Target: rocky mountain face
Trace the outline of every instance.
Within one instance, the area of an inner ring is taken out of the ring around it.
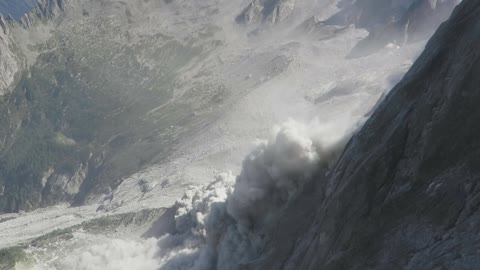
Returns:
[[[186,135],[205,124],[200,120],[213,116],[226,95],[225,87],[210,74],[195,65],[208,58],[210,52],[220,47],[223,43],[215,37],[217,29],[210,24],[195,22],[195,36],[184,36],[186,25],[166,26],[170,21],[162,23],[158,19],[167,14],[176,3],[135,1],[128,2],[43,0],[19,20],[4,17],[0,21],[0,90],[2,94],[0,104],[0,212],[29,210],[66,201],[80,204],[88,200],[90,195],[107,194],[127,176],[139,170],[151,162],[162,160],[171,149],[180,134]],[[202,14],[213,14],[207,5],[196,9]],[[178,20],[184,22],[190,19],[177,15]],[[142,16],[148,11],[150,16]]]
[[[224,33],[210,18],[217,16],[224,20],[217,2],[165,1],[132,0],[124,2],[110,0],[92,1],[42,0],[26,14],[17,20],[5,14],[0,21],[0,212],[28,210],[65,201],[80,204],[96,199],[100,194],[108,194],[128,176],[150,165],[166,160],[170,152],[175,151],[180,138],[188,138],[207,126],[219,113],[222,106],[234,101],[234,96],[255,84],[254,80],[234,79],[236,83],[230,83],[231,78],[244,76],[236,74],[225,80],[223,70],[232,66],[235,53],[222,55],[226,49]],[[335,6],[336,1],[255,0],[242,11],[242,7],[228,14],[232,24],[238,12],[237,22],[249,24],[277,24],[285,22],[302,10],[309,10],[308,16],[299,16],[296,32],[316,40],[327,39],[350,29],[334,19],[331,24],[313,17],[305,21],[312,13],[320,13]],[[279,68],[273,72],[266,69],[256,71],[261,78],[274,78],[288,61],[275,54]],[[367,13],[376,14],[366,1],[348,2],[342,1],[345,10],[354,7]],[[343,24],[355,23],[372,30],[374,22],[365,23],[361,19]],[[449,1],[440,1],[430,7],[436,11]],[[185,13],[184,10],[195,10],[195,14]],[[246,78],[252,78],[252,74],[245,74]],[[383,17],[378,24],[385,24]]]
[[[274,25],[292,17],[294,13],[302,9],[311,9],[302,13],[313,15],[303,23],[303,27],[316,28],[308,31],[315,37],[317,32],[322,31],[326,28],[334,26],[346,27],[350,25],[368,30],[369,35],[352,50],[351,57],[358,57],[373,53],[384,47],[389,43],[400,46],[409,43],[428,39],[443,21],[447,19],[454,7],[461,1],[459,0],[368,0],[357,0],[325,1],[321,4],[305,5],[309,1],[291,0],[253,0],[236,19],[239,24],[255,24]],[[320,19],[316,16],[322,13],[322,9],[326,9],[335,4],[339,10],[336,14],[326,19]]]
[[[66,0],[50,0],[34,1],[26,0],[28,1],[0,2],[0,93],[0,97],[11,91],[19,80],[20,75],[28,66],[24,48],[21,47],[24,40],[19,39],[15,32],[30,28],[34,24],[44,20],[52,20],[59,16],[65,9],[67,4]]]
[[[24,63],[21,55],[18,55],[15,53],[19,50],[19,46],[10,37],[10,25],[8,20],[4,17],[0,15],[0,96],[4,95],[8,92],[15,80],[15,76],[17,75],[19,71],[23,69]]]
[[[31,10],[22,9],[25,13],[22,17],[18,14],[14,17],[8,12],[12,9],[3,8],[6,17],[0,15],[0,55],[0,99],[1,121],[0,166],[0,212],[26,210],[38,207],[41,201],[42,193],[47,187],[52,190],[51,196],[57,196],[64,199],[64,193],[74,195],[85,176],[85,169],[83,164],[77,169],[73,167],[71,173],[64,170],[54,170],[49,159],[63,151],[63,155],[69,155],[70,151],[65,149],[76,145],[75,141],[45,126],[45,110],[48,105],[33,95],[42,95],[41,91],[33,94],[33,87],[28,81],[27,77],[32,78],[32,73],[26,74],[32,68],[32,63],[36,61],[37,49],[27,49],[28,46],[36,46],[36,41],[44,41],[45,37],[32,38],[27,41],[23,36],[30,31],[38,31],[47,23],[44,19],[52,20],[61,15],[58,11],[66,3],[62,1],[48,1],[39,1],[36,6],[28,5]],[[49,147],[55,145],[56,150]]]
[[[458,0],[410,0],[406,1],[400,0],[362,0],[356,1],[344,0],[339,2],[340,11],[335,15],[328,19],[325,23],[332,24],[346,25],[353,24],[357,27],[364,28],[368,30],[370,34],[352,51],[352,56],[359,56],[367,54],[379,49],[390,43],[400,45],[428,38],[441,23],[447,19],[453,9],[460,1]]]
[[[237,18],[237,22],[247,24],[263,23],[274,24],[278,23],[286,19],[293,11],[295,6],[296,0],[253,0],[242,12]]]
[[[478,254],[480,212],[479,187],[480,173],[480,130],[476,127],[480,119],[480,93],[478,89],[480,81],[477,75],[480,70],[480,2],[473,0],[464,0],[455,10],[451,18],[441,26],[427,45],[426,49],[403,79],[390,93],[361,130],[349,143],[334,169],[325,176],[319,176],[295,201],[290,203],[270,239],[265,255],[245,269],[437,269],[476,269],[480,262]]]
[[[37,0],[21,0],[13,1],[4,0],[0,1],[0,14],[4,15],[5,17],[9,16],[13,19],[20,19],[24,14],[28,12],[34,7],[35,7],[36,1]]]
[[[51,20],[56,18],[61,15],[65,11],[68,4],[68,0],[42,0],[37,2],[33,9],[25,14],[25,15],[21,17],[20,21],[25,28],[30,28],[35,20]]]
[[[0,145],[0,212],[7,212],[33,209],[37,207],[71,199],[77,194],[88,173],[88,160],[91,156],[91,152],[71,138],[64,135],[60,129],[65,131],[69,128],[63,119],[67,111],[60,113],[65,104],[59,99],[52,96],[50,87],[59,86],[57,81],[43,76],[50,73],[46,65],[53,64],[42,53],[44,48],[38,47],[50,38],[50,34],[42,34],[43,30],[49,31],[54,28],[55,22],[66,9],[67,2],[63,0],[43,0],[29,6],[30,10],[24,9],[25,14],[14,18],[8,13],[9,9],[3,9],[6,17],[0,16],[0,24],[2,31],[0,35],[1,56],[0,71],[1,80],[0,89],[0,108],[2,112],[0,133],[2,138]],[[61,123],[57,121],[63,122],[63,127],[55,126]]]

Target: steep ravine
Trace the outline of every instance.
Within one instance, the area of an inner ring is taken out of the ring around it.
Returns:
[[[451,18],[439,28],[434,36],[428,43],[425,50],[401,82],[393,89],[363,128],[350,142],[334,170],[324,179],[317,179],[314,189],[310,188],[297,200],[291,203],[271,238],[267,250],[261,258],[243,269],[294,269],[298,270],[315,269],[329,270],[382,269],[477,269],[480,264],[480,210],[480,196],[480,130],[478,126],[480,119],[480,93],[478,89],[480,82],[480,2],[473,0],[464,0],[455,10]]]

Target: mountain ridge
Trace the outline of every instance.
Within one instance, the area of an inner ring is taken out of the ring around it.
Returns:
[[[478,209],[478,182],[480,178],[478,154],[478,129],[471,128],[480,116],[476,103],[479,99],[477,88],[479,83],[475,74],[479,71],[480,55],[476,45],[480,39],[478,15],[480,11],[480,5],[477,1],[465,0],[455,10],[451,18],[439,28],[427,45],[425,50],[402,80],[390,93],[361,130],[349,143],[337,166],[326,179],[317,179],[315,192],[308,191],[289,207],[270,243],[270,252],[244,269],[437,269],[441,267],[452,269],[474,269],[479,262],[475,246],[478,242],[478,224],[480,216]],[[309,217],[298,223],[291,219],[299,212]],[[310,209],[313,214],[306,214],[302,208]]]
[[[177,151],[186,138],[192,138],[202,130],[209,129],[227,107],[237,102],[237,98],[251,89],[265,85],[279,77],[310,65],[316,68],[317,63],[302,60],[302,53],[321,55],[316,43],[345,35],[349,42],[335,48],[339,54],[365,32],[351,27],[332,26],[302,17],[310,15],[291,8],[326,14],[333,11],[335,1],[320,3],[281,1],[262,2],[270,13],[280,14],[283,6],[288,11],[284,21],[279,19],[277,26],[251,37],[248,27],[235,25],[235,18],[243,9],[244,0],[232,3],[174,1],[170,2],[132,1],[128,2],[64,1],[44,0],[19,22],[3,20],[5,39],[2,61],[6,61],[6,70],[0,73],[4,77],[3,100],[1,104],[0,153],[0,209],[7,212],[34,209],[64,202],[79,205],[96,202],[113,191],[130,176],[154,164],[170,161],[169,155]],[[365,89],[366,96],[376,92],[379,86],[361,78],[360,87],[365,83],[373,85],[371,89]],[[282,35],[297,39],[300,43],[279,41]],[[317,103],[325,99],[315,94],[306,97]],[[353,84],[345,83],[339,90],[346,88],[347,97]],[[282,28],[291,19],[300,22],[299,27],[295,24]],[[249,49],[249,42],[258,44]],[[310,40],[305,45],[301,45],[304,39]],[[255,51],[257,57],[249,57]]]

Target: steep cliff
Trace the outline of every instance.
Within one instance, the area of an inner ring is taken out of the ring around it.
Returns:
[[[26,70],[34,59],[27,59],[28,50],[27,46],[34,46],[44,41],[40,36],[29,34],[28,41],[19,36],[25,35],[25,30],[35,25],[39,25],[42,20],[45,24],[49,20],[53,20],[59,16],[66,10],[67,4],[66,0],[43,0],[39,1],[25,0],[27,1],[4,2],[0,2],[0,97],[10,93],[19,81],[21,76],[22,72]],[[39,29],[32,29],[31,32],[40,31]],[[23,32],[21,35],[17,32]]]
[[[242,12],[237,18],[237,22],[248,24],[259,23],[263,22],[267,23],[272,24],[278,23],[284,20],[292,13],[295,6],[296,0],[253,0]]]
[[[10,21],[1,15],[0,16],[0,96],[4,95],[10,91],[15,81],[17,75],[24,67],[23,55],[19,51],[19,47],[15,40],[11,38],[10,31]]]
[[[316,20],[317,29],[323,29],[331,25],[345,27],[352,25],[358,28],[363,28],[370,32],[368,36],[362,40],[358,44],[352,51],[350,56],[357,57],[368,55],[377,51],[390,43],[400,46],[413,42],[427,40],[443,21],[447,19],[454,8],[461,0],[360,0],[356,1],[345,0],[306,1],[284,0],[254,0],[237,16],[236,21],[242,24],[256,24],[273,25],[287,20],[294,23],[303,17],[308,18],[301,26],[312,25],[312,21]],[[337,10],[333,16],[325,17],[325,11]]]
[[[262,258],[244,268],[249,269],[350,269],[476,269],[480,262],[478,251],[480,240],[479,182],[480,178],[480,130],[476,127],[480,119],[480,93],[478,89],[480,82],[478,75],[480,71],[480,3],[475,0],[464,0],[455,10],[448,22],[444,23],[428,43],[426,49],[403,79],[390,93],[361,130],[350,142],[336,166],[327,176],[318,178],[296,201],[291,202],[269,241],[267,250]]]
[[[24,14],[29,12],[36,4],[37,0],[20,0],[16,1],[0,1],[0,14],[4,15],[5,17],[10,16],[14,19],[20,19]]]

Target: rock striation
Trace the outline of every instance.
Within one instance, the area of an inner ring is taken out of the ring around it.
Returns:
[[[253,0],[242,12],[237,18],[237,22],[245,24],[255,24],[259,23],[276,24],[286,19],[293,11],[295,7],[296,0]]]
[[[66,0],[40,0],[32,9],[21,16],[17,16],[16,19],[9,14],[0,15],[0,96],[10,93],[21,72],[26,69],[25,59],[22,50],[18,44],[18,41],[11,30],[20,27],[27,29],[31,28],[37,20],[50,19],[56,18],[66,11],[67,4]],[[0,9],[0,14],[2,13]]]
[[[344,0],[339,3],[340,11],[326,21],[330,24],[348,25],[352,24],[357,27],[367,29],[370,33],[368,37],[361,41],[358,45],[352,52],[352,56],[359,56],[371,53],[385,46],[386,44],[391,43],[398,45],[428,39],[443,21],[447,19],[453,9],[460,1],[456,0],[410,0],[406,1],[396,0],[366,0],[352,1]]]
[[[16,45],[10,37],[10,25],[7,19],[0,15],[0,96],[2,96],[9,92],[10,89],[15,80],[15,76],[22,68],[22,63],[20,57],[15,53]]]

